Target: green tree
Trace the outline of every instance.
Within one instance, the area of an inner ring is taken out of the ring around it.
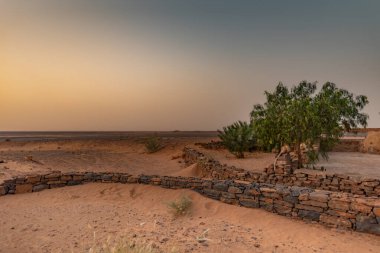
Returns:
[[[223,127],[222,131],[218,130],[219,134],[218,135],[222,142],[225,147],[233,154],[238,158],[244,158],[244,152],[248,151],[255,146],[255,138],[253,130],[250,124],[246,122],[238,121],[229,126]]]
[[[320,91],[316,94],[317,88],[316,82],[312,83],[303,81],[290,90],[280,82],[274,92],[265,92],[267,100],[263,105],[255,105],[250,115],[252,124],[258,137],[258,141],[261,146],[267,150],[271,150],[275,147],[278,151],[285,144],[289,145],[298,155],[298,167],[302,167],[302,156],[301,143],[305,144],[307,148],[309,160],[313,162],[317,160],[320,153],[324,159],[328,158],[327,152],[337,143],[344,132],[359,126],[367,126],[368,115],[360,111],[368,104],[367,97],[362,95],[356,96],[344,89],[337,88],[335,84],[328,82],[323,85]],[[319,152],[312,147],[316,144],[319,145]]]

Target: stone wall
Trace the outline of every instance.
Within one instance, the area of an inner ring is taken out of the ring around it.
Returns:
[[[363,139],[342,139],[333,147],[332,151],[335,152],[361,152],[363,149]]]
[[[358,176],[350,176],[342,174],[332,174],[322,171],[309,170],[305,169],[295,170],[294,165],[288,155],[282,156],[278,161],[275,168],[271,165],[259,172],[248,171],[234,166],[223,165],[212,158],[205,155],[199,151],[191,148],[184,148],[184,158],[186,163],[197,163],[200,169],[202,176],[221,180],[232,179],[252,182],[276,184],[282,184],[290,186],[300,186],[323,190],[352,193],[358,195],[380,197],[380,179],[362,177]]]
[[[335,227],[380,235],[380,199],[376,197],[367,197],[344,193],[316,190],[306,187],[277,185],[262,183],[253,183],[229,180],[219,180],[179,177],[139,175],[135,176],[125,173],[95,173],[91,172],[81,173],[69,173],[53,172],[48,174],[38,174],[19,177],[4,181],[0,186],[0,195],[33,192],[60,187],[75,185],[92,182],[111,183],[133,183],[157,185],[166,188],[188,188],[194,190],[207,197],[221,201],[225,203],[251,208],[261,208],[277,214],[315,222],[331,227]]]

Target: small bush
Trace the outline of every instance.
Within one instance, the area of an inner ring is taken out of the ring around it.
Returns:
[[[164,147],[162,142],[161,138],[160,138],[156,136],[152,136],[154,137],[149,137],[145,142],[145,146],[149,154],[150,153],[154,153],[160,150]]]
[[[113,244],[112,244],[108,242],[102,246],[90,248],[89,253],[155,253],[156,251],[149,245],[137,245],[122,241],[120,241]]]
[[[175,217],[183,216],[189,214],[192,206],[192,200],[188,197],[184,196],[182,197],[176,201],[172,201],[168,203],[168,207]]]
[[[239,121],[229,126],[223,127],[223,131],[218,130],[219,134],[218,135],[222,142],[225,147],[233,154],[238,158],[244,158],[244,153],[253,149],[256,145],[256,141],[253,129],[251,125],[245,122]]]

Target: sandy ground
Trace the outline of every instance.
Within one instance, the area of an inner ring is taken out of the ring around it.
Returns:
[[[5,162],[0,164],[0,181],[21,174],[37,172],[44,172],[58,170],[65,172],[74,171],[99,171],[127,172],[132,174],[169,175],[176,173],[184,168],[181,157],[183,148],[187,145],[201,141],[207,142],[211,139],[208,137],[166,137],[161,140],[166,147],[156,153],[148,154],[144,145],[144,138],[130,138],[125,140],[105,139],[96,140],[92,139],[56,140],[43,141],[39,140],[32,141],[0,142],[0,159]],[[28,156],[32,157],[33,161],[27,159]]]
[[[0,206],[0,252],[87,252],[92,245],[95,231],[95,241],[104,243],[110,235],[111,240],[120,237],[127,238],[130,242],[151,243],[160,250],[171,250],[175,248],[178,252],[298,252],[304,253],[313,252],[355,253],[360,252],[380,252],[380,238],[372,235],[329,229],[316,224],[309,224],[302,221],[279,216],[259,209],[251,209],[228,205],[220,202],[205,198],[197,193],[189,190],[171,190],[145,185],[101,184],[88,184],[86,185],[56,189],[35,193],[1,197]],[[180,198],[182,196],[189,196],[194,204],[190,215],[174,219],[167,207],[167,202]],[[207,243],[198,243],[196,237],[200,235],[208,229]]]
[[[330,152],[329,155],[329,160],[320,159],[316,166],[324,166],[327,172],[332,173],[342,173],[352,175],[359,175],[380,178],[380,155],[355,152]]]
[[[257,209],[250,209],[228,205],[203,197],[196,193],[188,190],[169,190],[151,186],[112,184],[89,184],[81,186],[68,187],[35,193],[0,197],[0,252],[87,252],[95,241],[101,243],[110,238],[114,240],[120,237],[142,244],[151,243],[159,250],[170,250],[175,249],[179,252],[349,252],[380,252],[380,239],[372,235],[332,230],[321,226],[283,217]],[[154,154],[147,153],[141,136],[136,136],[119,138],[109,137],[95,139],[91,136],[87,138],[57,139],[42,140],[37,136],[32,140],[17,136],[17,141],[0,141],[0,181],[15,175],[56,170],[67,171],[107,171],[167,175],[198,176],[196,165],[185,167],[181,156],[183,147],[199,142],[207,142],[215,137],[209,136],[186,136],[163,136],[165,148]],[[349,171],[379,173],[380,169],[373,165],[380,162],[378,155],[343,153],[334,153],[326,166],[340,173]],[[226,151],[201,150],[221,162],[250,170],[260,170],[272,162],[274,155],[262,153],[251,154],[245,159],[236,159]],[[167,203],[184,195],[189,196],[193,201],[194,205],[191,216],[176,219],[168,212]],[[208,243],[199,243],[195,238],[208,229]]]

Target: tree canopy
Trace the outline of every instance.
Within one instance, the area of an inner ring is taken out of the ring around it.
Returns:
[[[334,83],[328,82],[324,84],[317,94],[317,82],[312,82],[303,81],[290,89],[281,83],[277,85],[276,89],[272,92],[265,91],[267,101],[263,105],[259,104],[255,105],[251,113],[251,123],[258,138],[258,144],[266,150],[270,151],[274,148],[278,150],[284,145],[288,145],[298,153],[299,168],[302,166],[301,151],[301,144],[307,145],[308,156],[311,161],[317,160],[320,154],[327,159],[327,152],[337,143],[344,132],[357,127],[362,126],[366,127],[367,123],[368,115],[360,111],[368,104],[368,100],[366,96],[360,95],[356,96],[348,91],[337,87]],[[313,145],[319,145],[319,149],[315,150]]]

